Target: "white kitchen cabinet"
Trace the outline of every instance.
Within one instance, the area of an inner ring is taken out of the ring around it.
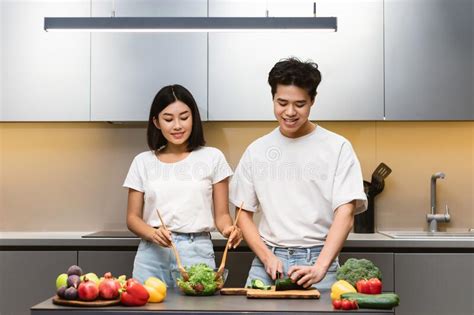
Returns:
[[[474,5],[472,0],[385,0],[385,55],[386,111],[387,120],[474,120],[474,94],[473,90],[474,82]]]
[[[92,33],[91,46],[91,121],[147,121],[151,104],[158,90],[166,85],[175,84],[181,84],[191,91],[196,100],[203,120],[207,120],[207,33]],[[207,16],[207,0],[165,0],[161,1],[147,0],[134,1],[118,0],[114,2],[116,17],[131,16],[157,16],[168,17],[179,16],[200,17]],[[92,0],[92,16],[110,16],[112,8],[111,1],[97,0]]]
[[[0,46],[0,122],[3,118],[3,68],[3,60],[2,56],[3,56],[2,46]],[[3,6],[1,2],[0,3],[0,45],[3,45],[3,22],[2,24],[3,16]]]
[[[88,121],[90,117],[90,33],[76,33],[44,32],[44,17],[65,16],[90,16],[90,0],[64,1],[18,0],[2,0],[0,4],[0,107],[0,121]]]
[[[383,2],[376,0],[345,0],[331,1],[322,0],[317,2],[318,16],[335,16],[338,20],[338,32],[278,33],[209,33],[209,120],[274,120],[271,91],[267,81],[270,70],[279,59],[295,56],[302,60],[310,59],[318,63],[322,78],[311,119],[324,120],[383,120]],[[304,0],[292,1],[255,1],[245,0],[239,1],[209,0],[209,16],[264,16],[267,8],[270,16],[312,16],[313,1]]]

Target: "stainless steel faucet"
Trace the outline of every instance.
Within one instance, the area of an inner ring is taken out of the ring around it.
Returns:
[[[445,179],[445,174],[441,172],[437,172],[431,176],[431,212],[426,215],[429,226],[429,232],[437,232],[438,227],[437,226],[437,221],[444,222],[449,222],[450,220],[449,207],[448,209],[447,203],[445,209],[446,209],[445,214],[436,214],[436,181],[438,178]]]

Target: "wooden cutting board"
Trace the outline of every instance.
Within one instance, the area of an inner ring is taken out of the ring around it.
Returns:
[[[320,293],[317,289],[297,290],[275,291],[275,287],[273,285],[271,290],[264,290],[241,288],[224,288],[219,292],[223,295],[245,295],[249,298],[278,299],[319,299]]]
[[[220,290],[220,294],[223,295],[246,295],[248,289],[246,288],[223,288]]]
[[[275,299],[319,299],[321,293],[317,289],[311,288],[313,289],[301,290],[295,290],[275,291],[274,287],[271,288],[273,289],[269,290],[247,289],[247,298]]]
[[[77,300],[69,300],[63,299],[57,296],[57,295],[52,298],[53,305],[54,304],[66,306],[75,306],[94,307],[111,306],[120,304],[120,299],[108,300],[83,301]]]

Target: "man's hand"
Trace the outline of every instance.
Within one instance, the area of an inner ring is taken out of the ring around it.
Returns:
[[[276,280],[277,278],[277,271],[280,275],[283,274],[283,265],[281,261],[272,253],[270,253],[270,254],[264,262],[265,269],[272,279],[272,280]]]
[[[172,240],[170,231],[166,230],[161,226],[157,229],[154,229],[154,233],[151,235],[150,240],[151,241],[160,245],[160,246],[167,247],[171,247],[171,240]]]
[[[292,281],[297,283],[298,285],[302,285],[303,287],[308,288],[313,284],[320,282],[325,276],[327,271],[326,269],[319,267],[317,264],[313,266],[293,266],[289,269],[288,274]]]

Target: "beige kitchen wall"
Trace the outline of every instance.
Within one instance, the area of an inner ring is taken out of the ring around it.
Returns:
[[[1,123],[0,128],[0,231],[91,231],[105,229],[124,229],[127,197],[127,192],[121,185],[134,156],[146,149],[146,124],[71,123]],[[364,179],[369,180],[372,172],[380,162],[384,162],[394,170],[386,181],[385,189],[376,199],[376,225],[379,230],[398,229],[426,229],[425,215],[430,209],[430,175],[441,170],[446,173],[446,179],[438,181],[438,207],[442,212],[446,203],[450,207],[452,219],[450,223],[439,225],[442,230],[464,230],[474,227],[474,122],[321,122],[322,126],[343,135],[351,141],[361,162]],[[234,168],[248,143],[276,127],[275,122],[209,122],[204,125],[208,145],[220,148]]]

